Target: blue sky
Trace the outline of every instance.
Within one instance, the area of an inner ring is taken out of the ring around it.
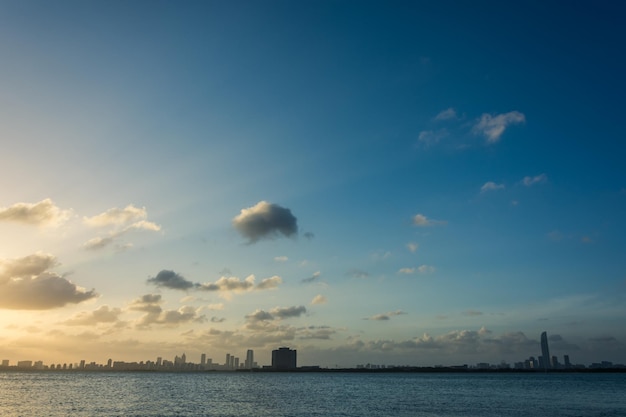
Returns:
[[[419,365],[511,361],[539,355],[539,333],[546,329],[556,355],[569,354],[573,362],[626,361],[624,324],[626,287],[625,234],[626,190],[624,107],[626,63],[622,58],[626,9],[621,3],[528,2],[521,5],[481,2],[159,2],[1,1],[0,12],[0,136],[2,143],[0,174],[0,327],[0,356],[15,360],[74,361],[143,360],[186,353],[190,361],[204,353],[221,363],[226,352],[241,356],[252,347],[260,363],[268,363],[271,349],[285,345],[299,349],[300,364],[353,366],[360,362]]]

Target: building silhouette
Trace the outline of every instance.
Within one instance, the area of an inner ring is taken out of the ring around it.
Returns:
[[[297,365],[297,350],[292,350],[287,347],[281,347],[278,349],[272,351],[272,368],[282,370],[296,369]]]
[[[254,354],[253,350],[249,349],[248,351],[247,349],[245,364],[245,369],[252,369],[254,366]]]
[[[541,346],[542,356],[540,359],[541,364],[543,369],[547,370],[551,368],[551,357],[549,353],[549,348],[548,343],[547,334],[545,331],[541,333]]]

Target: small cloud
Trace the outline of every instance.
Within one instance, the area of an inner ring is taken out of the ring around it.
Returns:
[[[321,272],[319,271],[317,271],[313,273],[312,276],[305,278],[300,281],[303,283],[310,283],[315,281],[321,276]]]
[[[365,271],[358,269],[353,269],[347,272],[346,271],[346,276],[352,277],[355,278],[365,278],[369,277],[369,273]]]
[[[214,316],[212,318],[211,316],[210,322],[215,323],[221,323],[225,321],[227,319],[223,318],[219,318]]]
[[[398,270],[398,273],[401,274],[409,275],[410,274],[414,274],[416,270],[417,269],[413,267],[411,268],[402,268]]]
[[[419,246],[418,244],[413,242],[410,242],[406,244],[407,249],[412,253],[414,253],[418,250]]]
[[[547,236],[550,240],[555,241],[560,241],[562,240],[564,236],[563,235],[560,231],[556,230],[554,230],[548,233],[547,232]]]
[[[425,215],[417,213],[413,218],[413,224],[416,226],[421,227],[425,227],[444,224],[447,222],[443,221],[435,220],[427,218]]]
[[[236,230],[243,236],[249,240],[249,243],[254,243],[261,239],[270,239],[280,235],[287,237],[295,236],[298,231],[297,220],[290,210],[276,204],[272,204],[265,201],[261,201],[254,206],[249,208],[242,209],[239,215],[234,218],[232,222]]]
[[[213,283],[196,284],[197,288],[203,291],[238,292],[242,292],[254,290],[267,290],[277,288],[282,283],[282,279],[278,276],[274,276],[264,279],[258,284],[255,286],[255,275],[250,275],[243,280],[236,277],[222,277]]]
[[[90,217],[84,217],[84,223],[93,227],[101,227],[115,225],[122,225],[142,220],[147,217],[147,212],[145,208],[138,208],[131,204],[122,209],[116,208],[112,208],[100,214]]]
[[[543,173],[541,174],[533,177],[529,176],[524,177],[521,181],[521,183],[525,186],[529,187],[536,184],[545,183],[547,180],[547,175]]]
[[[275,258],[274,256],[274,261],[283,263],[288,261],[288,257],[286,256],[276,256]]]
[[[206,306],[207,309],[213,311],[220,311],[224,309],[224,304],[222,303],[218,303],[216,304],[210,304]]]
[[[45,199],[36,203],[17,203],[9,207],[0,208],[0,221],[12,222],[40,226],[53,227],[57,227],[64,223],[72,216],[72,210],[63,210],[56,206],[51,199]]]
[[[313,305],[317,305],[326,304],[328,301],[326,297],[320,294],[318,294],[312,299],[311,304]]]
[[[307,312],[305,306],[293,306],[291,307],[276,307],[268,312],[263,310],[257,310],[251,314],[245,317],[250,321],[267,321],[280,320],[290,318],[298,317]]]
[[[404,311],[398,310],[397,311],[384,313],[375,315],[364,319],[366,320],[379,321],[387,321],[391,319],[391,317],[406,314]]]
[[[484,135],[487,139],[487,144],[497,143],[508,126],[525,122],[525,115],[517,111],[512,111],[507,113],[494,115],[484,113],[476,123],[473,128],[474,133]]]
[[[454,120],[458,117],[455,109],[453,108],[449,108],[447,109],[442,111],[438,114],[435,116],[434,120],[437,121],[441,121]]]
[[[314,233],[310,232],[306,232],[302,235],[308,240],[312,240],[315,236]]]
[[[84,243],[83,247],[88,250],[98,250],[106,247],[113,243],[115,238],[111,236],[106,237],[99,237],[93,238]]]
[[[264,279],[258,284],[254,287],[258,290],[264,290],[277,288],[282,282],[282,281],[281,277],[277,276],[272,276],[272,277]]]
[[[481,193],[486,193],[486,192],[499,190],[505,188],[505,184],[496,184],[495,182],[489,181],[484,184],[480,189]]]
[[[429,130],[421,131],[418,136],[418,144],[420,144],[427,148],[428,147],[436,144],[442,139],[448,136],[449,132],[445,129],[440,129],[438,130]]]
[[[371,253],[370,255],[373,260],[377,261],[389,259],[392,255],[390,251],[389,251],[379,250],[381,251],[376,251]]]
[[[187,280],[182,276],[170,270],[162,270],[154,277],[148,279],[147,282],[156,285],[157,287],[173,289],[180,290],[187,290],[194,287],[196,285],[192,282]]]
[[[468,310],[463,312],[463,315],[472,317],[473,316],[478,316],[483,315],[483,312],[475,310]]]
[[[428,265],[420,265],[417,269],[417,271],[421,274],[427,274],[435,272],[435,267]]]
[[[91,326],[103,323],[117,323],[122,312],[120,308],[111,308],[106,305],[104,305],[91,312],[82,312],[77,314],[65,322],[63,324],[74,326]]]

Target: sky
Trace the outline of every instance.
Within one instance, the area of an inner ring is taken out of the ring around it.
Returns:
[[[260,366],[271,363],[271,350],[284,345],[298,350],[298,365],[351,366],[364,363],[419,366],[514,362],[540,355],[540,332],[548,331],[552,355],[569,354],[572,363],[626,362],[626,173],[625,80],[626,5],[622,2],[501,1],[67,1],[1,0],[0,13],[0,359],[62,363],[155,360],[185,353],[189,361],[199,363],[201,352],[221,364],[227,353],[243,358],[250,348]]]

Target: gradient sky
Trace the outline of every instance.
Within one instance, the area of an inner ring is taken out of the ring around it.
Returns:
[[[624,123],[626,11],[625,2],[379,1],[0,1],[0,358],[57,362],[170,359],[185,352],[189,361],[198,362],[201,352],[222,364],[226,352],[242,357],[250,347],[261,365],[270,363],[270,351],[282,345],[297,348],[300,365],[351,366],[362,363],[427,365],[517,361],[540,355],[539,333],[548,331],[553,355],[569,354],[573,363],[626,362],[626,128]]]

